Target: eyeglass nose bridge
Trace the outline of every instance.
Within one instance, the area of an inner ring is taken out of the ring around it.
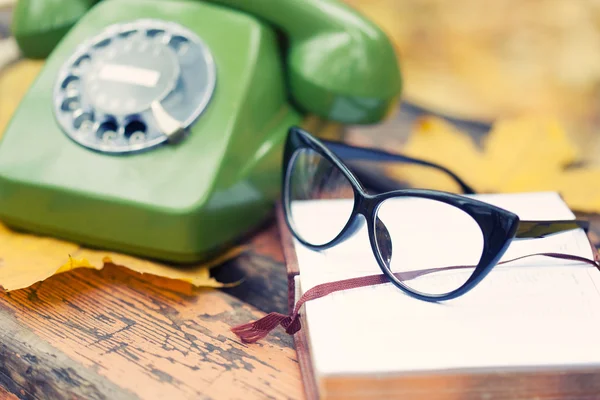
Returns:
[[[391,235],[386,225],[377,215],[377,207],[380,203],[374,198],[364,194],[360,199],[357,209],[365,218],[367,220],[374,220],[374,226],[370,230],[369,236],[372,241],[373,250],[380,258],[385,265],[389,270],[392,257],[392,244]]]
[[[380,218],[376,216],[375,229],[374,228],[375,235],[374,240],[376,248],[377,249],[373,249],[378,252],[380,257],[387,268],[390,269],[390,265],[392,257],[392,242],[390,233],[386,226]]]
[[[374,208],[375,203],[363,198],[357,206],[355,215],[352,222],[338,243],[343,242],[352,237],[361,229],[365,226],[365,223],[369,220],[371,216],[374,216],[374,227],[369,226],[369,236],[372,241],[373,246],[373,251],[378,253],[386,268],[390,269],[390,264],[392,256],[392,243],[390,233],[383,221],[376,216]]]
[[[349,239],[354,236],[357,232],[365,226],[366,218],[361,213],[357,213],[354,217],[350,225],[346,229],[342,237],[338,240],[336,244],[341,243]]]
[[[352,221],[351,225],[347,228],[345,233],[341,241],[345,241],[347,239],[351,237],[364,227],[366,221],[368,220],[372,206],[370,200],[362,196],[358,196],[354,199],[357,203],[355,207],[355,214]]]

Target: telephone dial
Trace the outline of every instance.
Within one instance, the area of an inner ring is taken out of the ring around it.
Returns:
[[[19,0],[13,12],[13,33],[24,57],[46,59],[44,66],[21,102],[0,141],[0,219],[9,226],[71,240],[87,245],[173,262],[195,262],[212,255],[263,221],[279,192],[283,143],[290,125],[300,125],[306,114],[344,123],[374,123],[384,117],[402,89],[396,54],[388,38],[379,28],[342,2],[331,0],[101,0]]]

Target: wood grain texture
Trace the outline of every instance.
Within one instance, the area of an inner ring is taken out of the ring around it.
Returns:
[[[26,289],[0,295],[0,334],[4,338],[0,350],[0,384],[19,398],[38,398],[59,399],[79,397],[97,399],[174,398],[192,399],[231,398],[238,399],[269,398],[294,399],[302,397],[302,387],[291,338],[284,333],[276,333],[257,346],[242,345],[229,330],[231,326],[265,315],[225,293],[212,289],[196,290],[189,284],[160,278],[143,276],[121,267],[111,265],[100,271],[80,270],[58,275]]]
[[[252,238],[249,243],[250,249],[239,257],[225,264],[214,271],[213,275],[221,282],[233,282],[243,279],[241,284],[232,288],[223,289],[224,292],[230,294],[246,303],[266,312],[288,313],[288,289],[286,271],[279,234],[276,224],[272,220]]]
[[[0,399],[3,400],[18,400],[18,398],[14,395],[5,390],[4,388],[0,387]]]

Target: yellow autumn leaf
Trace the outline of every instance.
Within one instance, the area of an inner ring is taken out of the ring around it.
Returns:
[[[221,255],[215,258],[200,264],[182,267],[168,265],[153,261],[122,254],[112,252],[100,251],[83,248],[75,254],[82,262],[82,267],[87,263],[91,263],[95,265],[101,265],[104,263],[109,263],[122,266],[142,274],[149,274],[166,277],[187,282],[195,286],[210,287],[224,287],[228,284],[221,283],[210,277],[210,269],[238,256],[248,249],[243,246],[233,247]]]
[[[570,142],[566,133],[558,121],[550,117],[541,117],[527,116],[520,118],[501,120],[494,124],[483,145],[485,154],[484,163],[480,165],[486,175],[481,174],[481,178],[485,179],[487,184],[485,190],[490,191],[498,190],[509,191],[519,182],[531,182],[541,179],[546,176],[554,176],[564,170],[567,165],[577,160],[579,155],[574,145]]]
[[[483,161],[483,155],[476,150],[475,144],[469,135],[462,133],[450,124],[439,118],[422,118],[416,122],[414,129],[408,142],[401,150],[403,154],[416,156],[427,160],[431,160],[443,165],[452,165],[454,171],[461,176],[471,170],[474,165],[480,165]],[[448,176],[434,169],[406,164],[398,168],[390,167],[389,172],[396,178],[405,181],[415,187],[443,190],[452,192],[461,189]],[[479,187],[485,185],[485,181],[477,182],[477,176],[468,181],[474,186]]]
[[[102,269],[106,264],[119,265],[142,274],[146,274],[184,281],[198,287],[224,287],[228,285],[219,282],[210,276],[210,268],[220,264],[239,255],[247,249],[243,247],[234,247],[217,258],[201,264],[182,267],[174,265],[168,265],[119,253],[83,248],[73,243],[49,237],[45,237],[13,231],[0,223],[0,286],[6,291],[11,291],[28,287],[37,282],[42,281],[56,274],[63,273],[78,268]]]
[[[467,132],[462,132],[445,120],[435,117],[425,117],[418,120],[408,141],[400,150],[404,154],[440,164],[452,170],[480,193],[497,193],[543,191],[558,191],[573,210],[588,212],[600,212],[600,188],[594,183],[600,181],[600,168],[593,166],[568,167],[579,162],[581,156],[569,138],[564,128],[554,117],[524,116],[516,118],[501,120],[494,124],[479,147]],[[391,176],[412,186],[453,192],[457,192],[461,189],[444,174],[426,167],[406,165],[388,167]]]

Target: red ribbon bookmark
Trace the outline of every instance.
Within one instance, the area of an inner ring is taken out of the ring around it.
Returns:
[[[378,274],[330,282],[318,285],[305,292],[297,302],[291,314],[287,315],[275,312],[270,313],[256,321],[236,326],[231,329],[244,343],[254,343],[265,337],[280,324],[288,335],[293,335],[301,329],[299,310],[305,302],[325,296],[334,292],[368,286],[390,283],[389,278],[383,274]],[[588,263],[600,269],[598,252],[594,250],[595,260],[592,260],[574,255],[558,253],[534,253],[497,263],[502,264],[533,256],[544,256]],[[450,266],[441,268],[435,268],[404,272],[394,274],[400,281],[407,281],[426,274],[445,270],[465,268],[473,268],[473,266]]]

